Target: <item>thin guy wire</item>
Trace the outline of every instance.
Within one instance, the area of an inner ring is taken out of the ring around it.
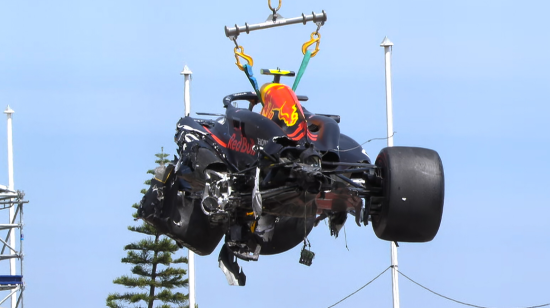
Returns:
[[[345,297],[341,300],[334,304],[328,307],[329,308],[333,307],[337,305],[342,302],[348,298],[352,296],[367,286],[378,278],[388,270],[391,266],[388,266],[386,269],[373,279],[364,285],[354,292]]]
[[[480,306],[463,302],[456,300],[440,294],[428,288],[413,280],[400,271],[398,269],[399,274],[400,274],[415,284],[428,291],[436,295],[451,301],[464,305],[479,308],[488,308],[490,307]],[[541,307],[550,306],[550,302],[546,304],[533,306],[525,307],[522,308],[537,308]]]
[[[363,145],[374,140],[383,140],[388,139],[394,136],[396,132],[392,132],[394,133],[390,136],[389,137],[377,138],[370,139],[355,147],[348,149],[343,150],[339,150],[339,152],[345,152],[353,150],[359,148]]]

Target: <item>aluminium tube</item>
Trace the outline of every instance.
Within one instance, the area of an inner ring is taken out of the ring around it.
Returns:
[[[275,27],[284,26],[292,24],[301,23],[305,24],[310,21],[323,24],[327,19],[327,15],[323,9],[322,13],[318,13],[312,12],[312,15],[303,15],[299,17],[284,19],[286,18],[277,19],[274,21],[268,20],[262,23],[254,24],[250,25],[246,23],[242,26],[235,25],[233,28],[225,27],[225,33],[228,38],[235,38],[242,32],[248,33],[252,31],[270,28]]]

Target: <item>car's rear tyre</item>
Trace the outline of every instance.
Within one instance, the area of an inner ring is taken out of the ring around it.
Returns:
[[[373,229],[378,237],[385,240],[404,242],[424,242],[431,241],[438,232],[442,217],[444,198],[444,174],[441,160],[437,152],[429,149],[413,147],[389,147],[381,150],[374,164],[379,167],[377,171],[381,182],[383,197],[378,205],[372,204],[371,213]]]

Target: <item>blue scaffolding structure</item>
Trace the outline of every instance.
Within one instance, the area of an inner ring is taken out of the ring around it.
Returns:
[[[11,209],[15,211],[12,220],[8,219],[8,223],[4,224],[0,224],[0,263],[9,263],[14,259],[20,263],[15,268],[14,274],[8,265],[9,275],[0,275],[0,291],[1,295],[8,294],[1,298],[0,305],[10,298],[12,298],[11,308],[23,307],[23,293],[25,286],[23,276],[23,242],[24,238],[23,233],[23,205],[29,202],[24,200],[24,193],[20,191],[15,191],[11,190],[5,186],[0,185],[0,210]],[[16,235],[19,233],[19,245],[11,245],[9,240],[12,233]],[[16,301],[12,300],[17,297]],[[11,261],[9,262],[1,262],[3,261]]]

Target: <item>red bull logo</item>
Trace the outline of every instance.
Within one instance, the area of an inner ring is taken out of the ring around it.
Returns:
[[[264,107],[260,113],[270,119],[273,119],[274,115],[274,111],[278,111],[278,119],[284,122],[286,126],[290,127],[295,125],[298,121],[299,117],[299,112],[303,113],[299,105],[297,105],[297,98],[293,92],[286,85],[278,84],[268,84],[262,88],[262,95],[264,103]]]
[[[255,144],[253,139],[240,136],[238,136],[235,132],[231,137],[228,143],[227,148],[231,150],[251,155],[255,155],[257,153],[252,149]]]
[[[288,103],[286,100],[278,110],[278,117],[279,119],[284,121],[287,126],[294,126],[298,120],[299,116],[298,117],[297,109],[296,105],[292,102],[293,103]]]
[[[270,119],[272,119],[274,115],[273,108],[273,102],[272,104],[271,100],[265,101],[264,99],[264,106],[261,111],[261,115],[262,115]]]

